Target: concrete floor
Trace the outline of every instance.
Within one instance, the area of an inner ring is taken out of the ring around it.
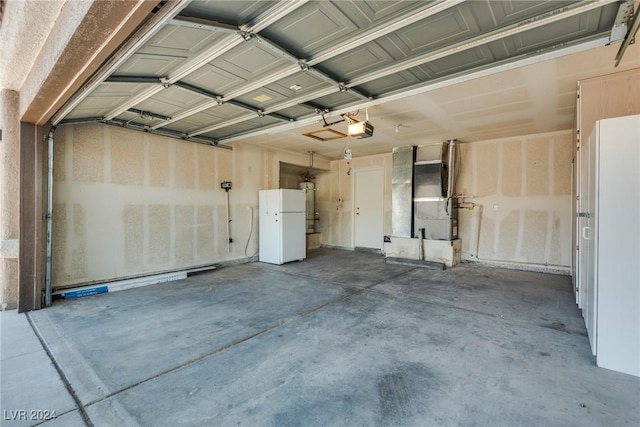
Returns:
[[[64,302],[28,315],[76,397],[75,403],[53,369],[39,382],[20,383],[21,375],[7,377],[3,355],[2,409],[58,409],[58,419],[41,425],[83,425],[83,415],[95,426],[134,425],[219,425],[262,426],[311,425],[522,426],[615,426],[640,424],[640,379],[595,367],[583,323],[574,301],[569,277],[489,268],[469,263],[443,272],[384,263],[382,256],[364,252],[318,249],[305,262],[276,266],[258,263],[227,267],[179,281]],[[48,378],[63,385],[58,401],[17,400],[5,390],[47,387]],[[47,356],[42,349],[35,349],[40,357]],[[34,361],[24,358],[23,366]]]

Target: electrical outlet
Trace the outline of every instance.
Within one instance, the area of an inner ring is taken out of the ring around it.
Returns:
[[[499,205],[493,205],[493,210],[496,211],[499,209]]]

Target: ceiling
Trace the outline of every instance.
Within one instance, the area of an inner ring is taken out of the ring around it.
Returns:
[[[585,2],[563,1],[375,1],[371,0],[303,1],[213,1],[177,2],[159,9],[145,30],[102,71],[102,75],[75,97],[54,117],[53,123],[90,120],[205,143],[224,145],[240,140],[271,148],[299,152],[313,151],[330,159],[341,158],[347,141],[355,156],[389,152],[394,145],[416,145],[448,139],[479,140],[568,129],[573,121],[576,80],[617,71],[613,67],[620,43],[604,46],[624,39],[633,8],[633,1],[600,0]],[[326,127],[346,133],[345,113],[363,122],[367,115],[374,126],[374,136],[364,139],[346,138],[318,142],[301,133]],[[634,44],[625,54],[620,69],[640,66],[638,48]]]

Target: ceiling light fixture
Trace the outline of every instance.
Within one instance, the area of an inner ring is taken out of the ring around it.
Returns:
[[[252,99],[256,101],[261,103],[269,100],[272,99],[271,97],[265,94],[261,94],[259,95],[252,98]]]

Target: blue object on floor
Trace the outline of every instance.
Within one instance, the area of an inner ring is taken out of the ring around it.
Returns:
[[[99,287],[74,291],[66,292],[62,294],[63,298],[68,299],[75,299],[83,297],[101,294],[108,292],[108,287],[106,286]]]

